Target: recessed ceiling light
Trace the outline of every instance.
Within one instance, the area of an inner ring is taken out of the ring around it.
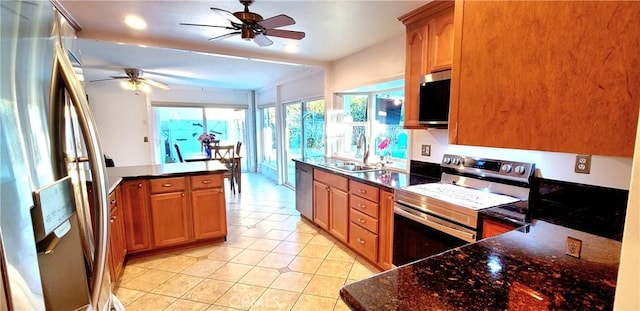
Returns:
[[[131,15],[127,16],[126,16],[124,20],[125,24],[134,29],[139,30],[145,29],[147,26],[146,22],[141,18],[137,16]]]
[[[289,53],[296,53],[298,50],[298,45],[295,43],[286,43],[284,46],[286,52]]]

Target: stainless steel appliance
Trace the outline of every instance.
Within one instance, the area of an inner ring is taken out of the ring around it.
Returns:
[[[445,71],[437,72],[423,76],[420,87],[419,100],[419,124],[423,124],[432,127],[447,127],[448,123],[451,82],[451,69]]]
[[[301,215],[309,220],[313,220],[313,170],[310,166],[297,162],[295,163],[296,199],[296,208],[300,213]]]
[[[1,70],[0,108],[0,270],[2,281],[0,296],[0,310],[106,310],[123,307],[111,293],[107,261],[109,222],[105,167],[100,145],[84,91],[77,75],[81,73],[74,41],[76,33],[69,23],[53,6],[61,8],[57,2],[37,1],[2,1],[0,8],[0,32],[1,36],[0,65]],[[94,196],[87,197],[86,180],[92,180]],[[96,210],[89,210],[89,200],[93,200]]]
[[[441,182],[412,185],[395,191],[394,218],[394,253],[393,264],[397,266],[439,253],[478,240],[479,231],[479,210],[518,202],[529,199],[530,189],[530,180],[535,170],[535,164],[512,161],[476,158],[456,155],[444,154],[441,165],[442,169]]]

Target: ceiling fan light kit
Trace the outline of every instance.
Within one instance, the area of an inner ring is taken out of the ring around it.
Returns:
[[[239,0],[244,7],[244,11],[233,12],[218,8],[209,8],[215,13],[223,17],[229,21],[229,25],[225,26],[219,25],[195,24],[189,23],[179,23],[182,25],[221,28],[233,31],[232,32],[208,39],[211,41],[219,40],[240,34],[241,39],[248,40],[252,40],[261,47],[272,45],[274,43],[267,36],[299,40],[305,37],[305,33],[298,31],[275,29],[276,28],[287,26],[295,24],[295,20],[287,15],[281,14],[265,19],[260,15],[254,12],[250,12],[248,7],[253,3],[253,0]]]

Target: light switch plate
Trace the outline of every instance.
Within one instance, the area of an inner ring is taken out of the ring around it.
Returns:
[[[430,156],[431,154],[431,145],[427,145],[423,144],[422,146],[421,144],[421,155],[424,156]]]
[[[581,251],[582,241],[578,239],[571,237],[567,237],[566,250],[566,255],[572,256],[573,257],[580,258],[581,254]]]

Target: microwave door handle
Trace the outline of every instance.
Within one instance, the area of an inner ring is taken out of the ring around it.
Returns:
[[[91,280],[91,301],[93,306],[98,306],[103,281],[106,269],[109,223],[106,175],[105,165],[94,120],[90,112],[87,99],[82,87],[64,50],[59,43],[56,45],[55,66],[63,80],[64,85],[69,93],[70,99],[77,114],[79,126],[85,139],[85,146],[87,150],[91,170],[92,186],[94,193],[93,197],[95,209],[96,225],[94,233],[95,247]],[[53,100],[60,100],[62,94],[58,94]]]

